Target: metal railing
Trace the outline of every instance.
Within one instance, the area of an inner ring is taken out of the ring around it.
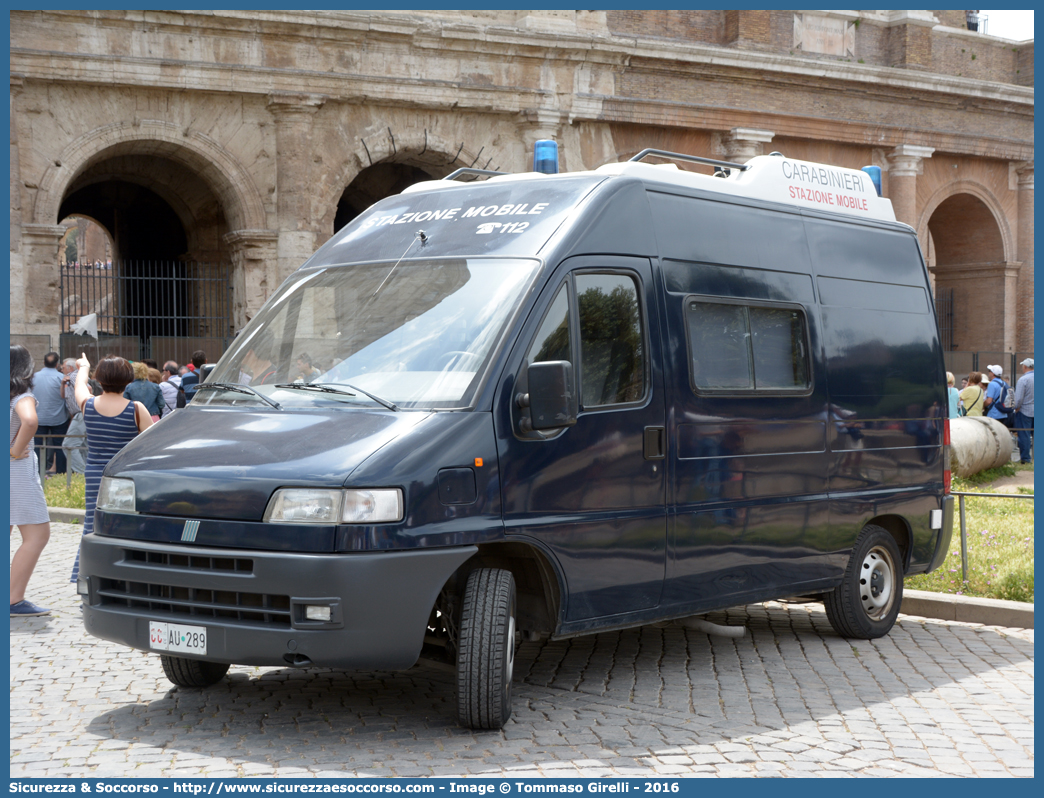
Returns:
[[[978,351],[950,351],[944,350],[944,362],[946,370],[954,374],[959,387],[960,379],[972,371],[984,372],[989,364],[994,364],[1002,366],[1004,370],[1004,378],[1013,388],[1022,375],[1019,365],[1023,359],[1033,358],[1033,352],[1000,352]]]
[[[985,493],[952,491],[951,495],[958,496],[959,508],[960,531],[962,570],[962,583],[967,583],[967,537],[965,497],[970,496],[981,498],[1026,499],[1033,500],[1034,494]]]
[[[61,266],[60,273],[59,349],[62,357],[75,357],[86,351],[94,363],[107,352],[133,360],[151,358],[160,363],[170,359],[184,364],[198,348],[215,361],[233,337],[232,266],[227,262],[118,260],[100,268],[90,264]],[[71,328],[79,318],[90,313],[96,314],[98,340],[75,334]]]
[[[77,435],[57,434],[38,434],[33,436],[33,440],[43,439],[43,445],[35,447],[39,463],[41,485],[46,482],[49,452],[57,452],[67,453],[74,448],[81,451],[86,459],[87,451],[86,434]],[[56,439],[83,439],[79,446],[66,448],[60,444],[54,445],[47,439]],[[67,487],[71,486],[71,477],[73,472],[68,463],[65,471]]]

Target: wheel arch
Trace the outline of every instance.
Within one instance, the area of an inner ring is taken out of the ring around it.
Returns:
[[[899,548],[902,558],[902,569],[904,574],[909,570],[912,547],[912,532],[908,521],[902,516],[895,514],[885,514],[868,519],[866,525],[874,525],[882,528],[892,536]]]
[[[514,578],[516,590],[516,612],[518,629],[550,635],[555,633],[559,625],[563,608],[562,599],[564,593],[561,577],[551,558],[536,546],[525,542],[515,541],[499,541],[491,543],[479,544],[477,553],[459,567],[447,582],[447,588],[456,591],[462,590],[471,572],[480,568],[499,568],[511,572]]]

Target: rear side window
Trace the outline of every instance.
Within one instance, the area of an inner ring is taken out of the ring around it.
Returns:
[[[634,278],[623,274],[579,273],[575,278],[580,327],[581,399],[584,408],[635,402],[644,398],[645,358],[638,290]]]
[[[806,319],[800,308],[698,299],[687,299],[685,310],[692,382],[697,392],[772,391],[806,391],[810,384]]]

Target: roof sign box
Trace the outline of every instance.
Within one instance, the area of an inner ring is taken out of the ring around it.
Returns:
[[[896,221],[890,200],[878,196],[870,176],[863,171],[771,155],[752,158],[744,170],[733,169],[728,177],[722,178],[637,162],[609,164],[596,169],[596,173],[630,175],[649,181],[661,182],[720,193],[884,221]]]
[[[835,213],[867,219],[892,222],[896,220],[890,199],[879,196],[870,174],[860,170],[788,158],[776,154],[755,157],[742,167],[733,166],[725,177],[681,170],[674,164],[651,164],[635,160],[606,164],[592,171],[560,173],[556,178],[604,177],[617,175],[635,177],[651,184],[663,184]],[[439,190],[459,190],[481,184],[436,180],[411,185],[403,195]],[[485,180],[486,185],[506,186],[520,181],[549,177],[536,173],[498,175]],[[658,155],[671,155],[654,151]]]

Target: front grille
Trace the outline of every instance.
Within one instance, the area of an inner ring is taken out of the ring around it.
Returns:
[[[171,569],[213,571],[248,574],[253,572],[253,560],[249,558],[215,557],[142,550],[123,548],[124,562]]]
[[[96,595],[100,606],[168,613],[202,621],[207,619],[257,624],[290,629],[290,597],[286,596],[184,587],[102,578],[99,583]]]

